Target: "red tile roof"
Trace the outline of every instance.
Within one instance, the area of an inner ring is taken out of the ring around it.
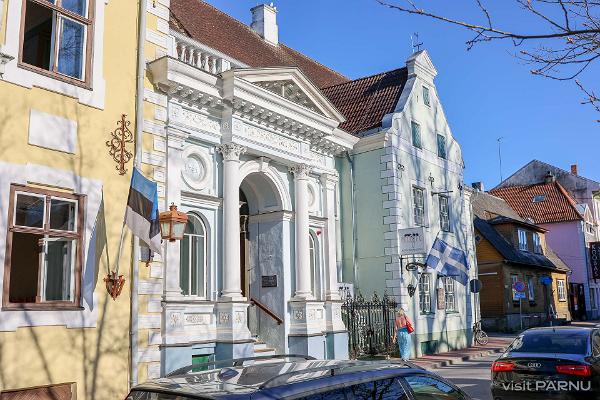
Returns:
[[[408,75],[407,67],[389,71],[324,88],[323,92],[342,114],[346,117],[346,121],[340,125],[341,129],[354,134],[380,126],[383,118],[387,114],[393,112],[407,80]]]
[[[502,198],[523,218],[530,218],[537,224],[579,220],[583,219],[577,208],[577,204],[571,195],[557,182],[518,186],[494,189],[489,192],[496,196]],[[537,196],[545,196],[544,200],[535,202],[532,200]]]
[[[171,16],[171,27],[192,38],[241,62],[253,67],[295,66],[299,68],[320,88],[331,86],[348,81],[345,76],[290,48],[281,43],[274,45],[269,44],[249,27],[201,0],[171,0],[170,6]]]

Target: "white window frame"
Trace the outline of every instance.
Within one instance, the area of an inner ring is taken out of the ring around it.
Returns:
[[[561,301],[565,301],[567,300],[566,291],[566,287],[565,280],[563,279],[558,279],[557,282],[557,290],[558,300]]]
[[[419,309],[421,314],[432,314],[431,287],[431,273],[422,273],[419,277],[418,287],[419,295]]]
[[[527,231],[526,231],[522,229],[518,228],[518,246],[519,250],[524,251],[528,251],[527,235]]]
[[[450,215],[450,200],[449,196],[439,195],[438,204],[439,213],[440,221],[440,229],[445,232],[451,232]],[[443,205],[445,201],[445,207],[446,209],[444,213],[443,209]]]
[[[423,149],[423,138],[422,136],[421,125],[417,122],[413,120],[411,122],[411,127],[410,131],[411,137],[411,142],[414,148]],[[417,127],[416,132],[419,134],[415,136],[415,132],[414,128]],[[418,137],[418,146],[416,143],[415,137]]]
[[[5,71],[2,80],[27,88],[39,87],[77,99],[79,103],[100,109],[105,109],[106,85],[104,74],[105,9],[107,1],[95,0],[92,8],[88,3],[89,12],[95,13],[91,27],[93,34],[91,41],[91,62],[87,74],[92,74],[89,83],[89,87],[61,80],[32,70],[24,67],[18,63],[20,54],[21,34],[21,27],[24,3],[22,0],[8,1],[7,11],[5,18],[5,43],[2,48],[2,52],[14,58],[5,67]]]
[[[529,301],[535,301],[535,280],[533,276],[532,275],[528,275],[527,278],[527,285]]]
[[[208,267],[208,242],[207,234],[208,236],[206,225],[201,217],[194,213],[188,213],[189,223],[192,223],[192,218],[198,221],[204,233],[205,234],[194,234],[184,233],[184,237],[189,237],[188,258],[188,282],[187,295],[183,295],[183,287],[182,290],[182,296],[200,299],[203,300],[208,299],[208,275],[207,271]],[[196,267],[202,269],[203,280],[204,284],[202,290],[204,294],[199,294],[199,288],[197,284],[197,294],[192,294],[192,267],[193,269],[192,261],[193,259],[192,254],[194,247],[192,244],[194,239],[199,240],[198,238],[201,238],[204,250],[204,256],[202,261],[202,265]],[[180,259],[179,266],[181,272],[182,264],[183,260]],[[180,284],[181,286],[181,279]]]
[[[456,284],[455,280],[451,277],[445,276],[447,277],[442,277],[444,286],[445,294],[445,306],[446,312],[456,312]]]
[[[436,149],[438,157],[444,159],[445,161],[448,157],[448,153],[446,137],[443,135],[438,133],[437,135],[436,133]],[[439,143],[440,141],[440,137],[444,145],[444,155],[440,154],[440,147]]]
[[[533,238],[533,247],[534,253],[539,254],[543,254],[543,251],[541,241],[541,237],[538,232],[533,232],[532,236]]]
[[[428,107],[432,106],[431,105],[431,92],[428,86],[422,85],[422,89],[423,103]]]
[[[424,188],[417,186],[412,186],[413,208],[413,223],[417,226],[426,226],[426,191]],[[420,193],[420,197],[423,204],[417,204],[417,194]]]
[[[313,295],[317,300],[321,298],[320,284],[321,280],[320,270],[320,263],[318,240],[315,235],[311,232],[309,232],[309,249],[311,269],[311,283]]]

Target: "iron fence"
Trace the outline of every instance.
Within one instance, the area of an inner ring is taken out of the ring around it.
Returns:
[[[397,346],[393,343],[394,323],[397,304],[394,298],[385,294],[380,298],[375,292],[370,299],[366,299],[359,293],[353,297],[350,293],[346,293],[342,307],[342,317],[349,334],[349,356],[354,359],[367,356],[388,356],[397,355],[398,351]]]

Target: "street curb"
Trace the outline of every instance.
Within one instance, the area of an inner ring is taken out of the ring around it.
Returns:
[[[491,355],[503,353],[505,351],[505,347],[501,348],[496,348],[485,350],[480,351],[469,355],[453,357],[446,360],[437,361],[419,360],[412,360],[410,361],[416,364],[425,367],[425,365],[420,365],[420,363],[427,364],[426,367],[432,369],[437,369],[453,365],[457,365],[462,363],[466,361],[470,361],[479,358]]]

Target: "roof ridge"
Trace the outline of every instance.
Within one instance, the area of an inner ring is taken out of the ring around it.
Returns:
[[[361,77],[354,79],[349,80],[346,82],[344,82],[325,87],[321,90],[324,90],[351,83],[356,82],[363,80],[372,78],[380,75],[384,75],[393,72],[399,71],[408,68],[406,66],[384,71],[370,75]]]
[[[286,44],[282,42],[280,44],[287,49],[296,53],[302,57],[309,60],[330,71],[342,78],[347,79],[348,81],[352,81],[350,79],[341,73],[311,57],[307,56],[306,54],[302,53],[297,50],[286,45]]]
[[[578,215],[582,215],[581,214],[577,208],[577,203],[570,193],[558,182],[555,181],[554,183],[557,187],[560,192],[564,195],[568,202],[571,207],[576,211]],[[582,216],[583,219],[586,216]]]
[[[206,5],[220,14],[229,19],[233,21],[240,26],[250,33],[257,36],[262,40],[265,40],[248,25],[230,15],[219,9],[213,5],[204,0],[197,0],[198,2]],[[350,81],[350,79],[341,73],[309,56],[298,51],[288,46],[284,42],[279,42],[275,47],[281,46],[286,48],[290,50],[304,58],[324,68],[340,77]],[[190,37],[189,31],[184,25],[178,18],[176,18],[184,28]]]

